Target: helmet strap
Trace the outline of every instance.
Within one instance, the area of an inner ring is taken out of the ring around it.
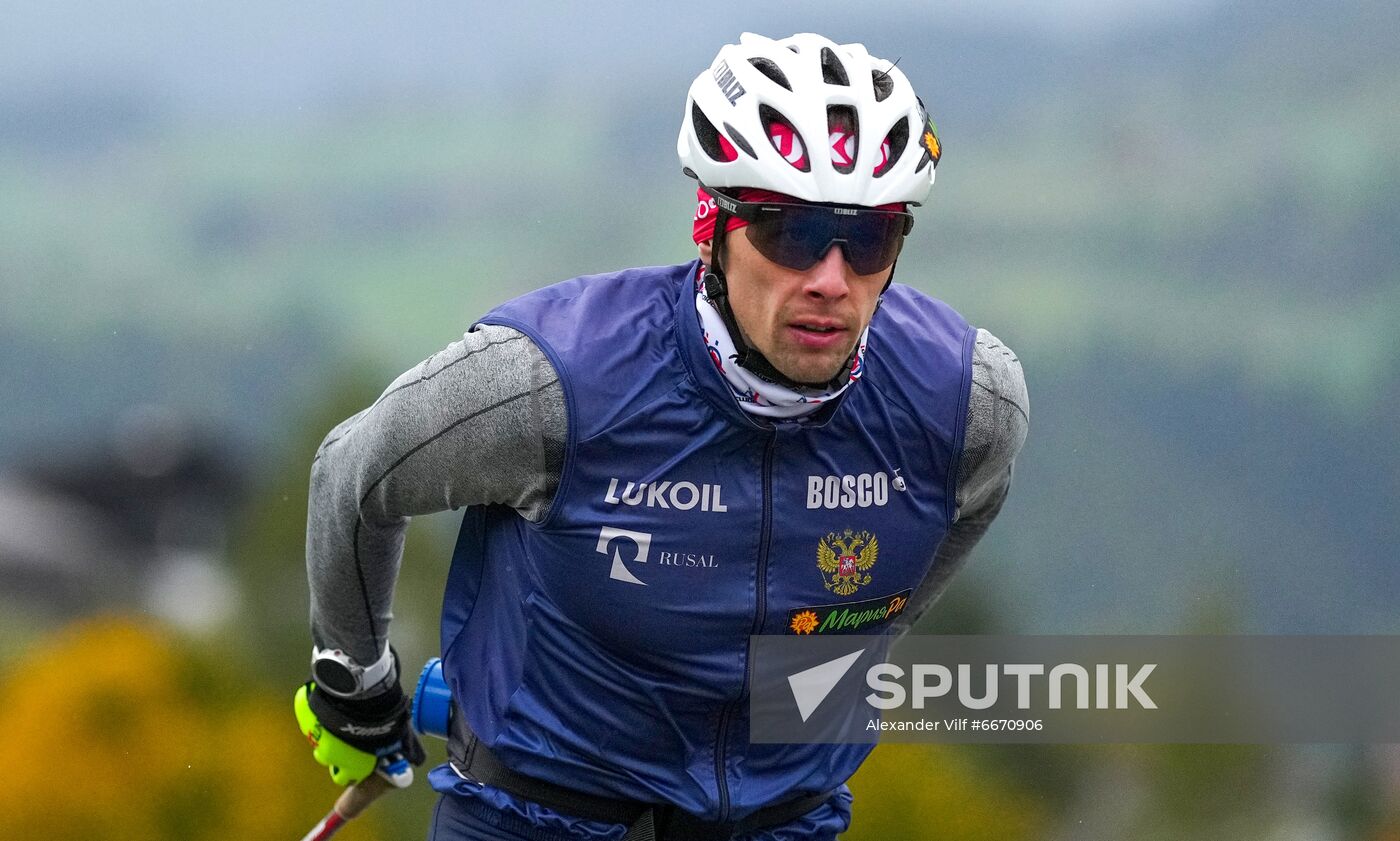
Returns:
[[[706,266],[702,279],[705,293],[718,311],[735,347],[737,364],[760,376],[788,388],[805,389],[836,390],[847,382],[848,372],[859,347],[854,347],[844,366],[829,380],[823,383],[807,383],[795,381],[782,373],[757,349],[749,345],[740,329],[728,299],[726,277],[722,267],[722,256],[729,214],[722,207],[717,209],[714,234],[712,238],[711,264]]]
[[[891,286],[897,265],[897,256],[896,259],[891,263],[890,274],[884,286],[881,291],[879,300],[877,302],[877,311],[879,305],[883,300],[883,296]]]

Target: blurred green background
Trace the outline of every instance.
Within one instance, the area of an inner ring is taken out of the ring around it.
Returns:
[[[300,838],[336,795],[296,734],[288,700],[308,661],[303,545],[309,460],[324,433],[498,302],[573,274],[689,259],[693,184],[680,174],[673,147],[689,80],[745,28],[773,36],[813,30],[898,60],[937,118],[945,149],[937,185],[900,263],[899,279],[943,299],[1014,347],[1026,368],[1034,419],[1009,504],[926,628],[945,633],[1397,633],[1400,324],[1400,6],[1371,0],[1334,3],[1088,0],[851,4],[718,2],[690,8],[614,3],[455,4],[59,2],[6,9],[0,29],[0,733],[0,838]],[[882,746],[858,776],[854,839],[1400,839],[1400,753],[1385,746]],[[414,522],[396,607],[395,643],[413,664],[434,653],[438,603],[457,517],[441,514]],[[346,838],[422,838],[432,797],[424,786],[380,803]]]

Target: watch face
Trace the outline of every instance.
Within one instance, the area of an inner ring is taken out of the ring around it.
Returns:
[[[317,659],[313,664],[313,676],[317,684],[335,694],[346,695],[353,694],[358,688],[358,677],[346,664],[331,658]]]

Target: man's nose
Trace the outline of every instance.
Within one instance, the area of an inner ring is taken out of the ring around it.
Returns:
[[[843,249],[843,243],[837,241],[832,243],[821,259],[806,273],[805,292],[811,297],[840,299],[850,292],[847,280],[847,266]]]

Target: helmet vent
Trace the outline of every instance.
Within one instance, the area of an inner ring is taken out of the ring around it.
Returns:
[[[757,159],[757,156],[753,149],[744,136],[728,123],[723,123],[725,132],[732,140],[733,144],[745,153],[752,158]]]
[[[821,63],[823,80],[826,84],[848,86],[850,85],[849,77],[844,66],[834,52],[829,47],[823,47],[821,51]]]
[[[873,172],[873,176],[877,178],[890,171],[906,149],[909,137],[908,119],[900,119],[891,129],[883,142],[882,159]]]
[[[788,90],[792,91],[792,86],[777,64],[770,59],[762,57],[750,58],[750,63],[761,73],[775,83]]]
[[[828,127],[832,164],[837,173],[848,174],[854,170],[856,157],[858,153],[858,140],[859,134],[855,109],[850,106],[837,105],[828,107]]]
[[[737,155],[732,148],[725,149],[726,141],[696,103],[692,99],[691,108],[692,124],[697,138],[701,147],[710,158],[718,162],[727,163],[736,159]],[[746,144],[742,144],[751,156],[753,151],[746,148]]]
[[[773,147],[788,163],[801,172],[811,172],[810,155],[805,141],[788,120],[777,110],[765,104],[759,104],[759,115],[761,123],[767,127]]]
[[[894,83],[889,74],[883,71],[872,71],[872,82],[876,101],[879,102],[883,101],[893,93],[894,87]]]

